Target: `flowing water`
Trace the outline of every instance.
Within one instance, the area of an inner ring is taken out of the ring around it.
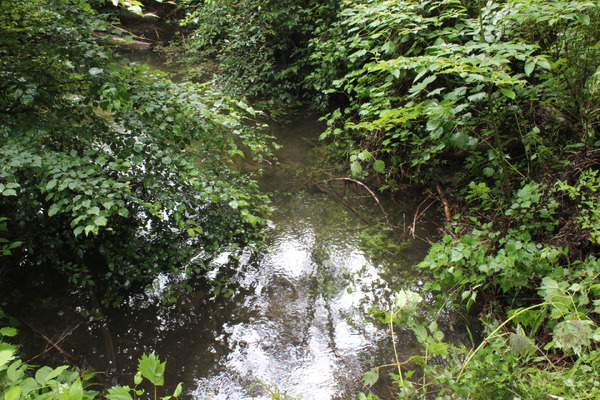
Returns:
[[[364,220],[383,223],[383,214],[370,194],[344,182],[332,183],[329,191],[313,184],[321,178],[310,166],[318,156],[314,151],[321,128],[312,118],[276,128],[275,133],[283,147],[278,154],[280,163],[265,171],[258,180],[264,190],[270,192],[275,210],[268,233],[268,248],[258,253],[247,252],[236,259],[224,253],[213,263],[211,275],[217,280],[226,275],[230,283],[219,296],[201,283],[191,291],[175,292],[176,302],[166,305],[160,303],[161,280],[156,280],[156,291],[132,296],[122,308],[103,311],[103,315],[94,314],[89,299],[80,293],[69,298],[73,301],[65,305],[63,293],[44,293],[42,288],[26,295],[30,305],[16,312],[37,324],[35,329],[56,341],[65,353],[82,356],[88,364],[100,370],[124,373],[121,383],[130,383],[132,369],[143,352],[154,351],[168,361],[167,380],[172,386],[182,380],[190,398],[201,400],[269,399],[268,391],[258,383],[257,378],[271,388],[309,400],[350,399],[359,391],[361,374],[372,367],[393,361],[388,328],[370,316],[369,309],[374,306],[386,309],[395,289],[416,283],[410,267],[424,255],[427,247],[420,240],[398,243],[398,238],[382,228],[368,231]],[[357,215],[340,201],[341,196],[347,200],[360,197],[367,207],[361,208],[358,201],[348,205],[361,212]],[[410,354],[413,343],[399,338],[403,354]],[[392,206],[386,205],[390,217],[403,214]],[[369,246],[379,248],[379,252],[367,250]],[[46,352],[56,351],[46,345]]]
[[[122,308],[104,311],[99,316],[84,293],[72,294],[65,305],[65,294],[44,292],[43,287],[22,295],[21,304],[28,304],[15,312],[26,322],[36,321],[31,328],[58,344],[63,353],[75,355],[98,370],[123,374],[119,383],[131,384],[131,372],[142,353],[154,350],[167,363],[167,384],[171,387],[183,380],[187,399],[207,400],[270,399],[268,390],[257,382],[262,381],[273,391],[279,390],[306,400],[352,399],[361,390],[360,377],[369,368],[393,361],[390,336],[386,326],[370,316],[369,309],[375,306],[386,310],[395,290],[418,284],[411,267],[425,255],[427,245],[419,240],[399,240],[399,236],[384,229],[367,229],[366,223],[383,224],[383,213],[371,195],[358,186],[342,182],[314,185],[333,171],[315,163],[321,158],[316,151],[322,127],[310,118],[274,128],[274,133],[283,147],[278,153],[279,164],[266,169],[258,179],[262,188],[270,193],[275,211],[268,232],[268,248],[257,253],[223,254],[213,262],[211,276],[218,282],[226,277],[229,282],[218,295],[199,282],[191,291],[176,291],[174,303],[160,304],[162,281],[157,279],[154,292],[131,296]],[[401,226],[405,210],[411,221],[415,205],[384,204],[387,214]],[[398,337],[402,355],[410,354],[414,345],[411,340]],[[59,354],[45,341],[39,341],[38,353]],[[387,390],[383,384],[377,390],[385,396]],[[417,202],[426,196],[417,195]]]

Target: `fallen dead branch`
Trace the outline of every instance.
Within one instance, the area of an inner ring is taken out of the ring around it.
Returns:
[[[54,341],[46,336],[46,335],[30,324],[22,320],[19,321],[26,326],[32,331],[41,337],[49,346],[40,354],[32,359],[32,360],[40,356],[45,353],[51,348],[55,349],[62,355],[72,363],[75,364],[79,363],[79,360],[74,356],[70,354],[60,347],[59,344],[70,334],[82,324],[80,323],[62,333],[58,340]],[[30,362],[31,360],[27,361]]]
[[[413,238],[416,238],[416,226],[418,221],[425,212],[434,204],[435,204],[436,200],[431,201],[421,212],[420,210],[421,206],[428,200],[431,198],[427,197],[418,205],[414,215],[413,222],[410,231]]]
[[[449,225],[452,221],[452,215],[451,211],[450,206],[442,189],[439,183],[437,184],[436,185],[436,189],[440,198],[440,200],[442,203],[444,207],[444,211],[446,219],[446,221]]]
[[[387,225],[391,226],[386,212],[380,201],[374,192],[367,186],[363,183],[357,180],[350,178],[344,178],[333,178],[318,182],[317,185],[323,190],[319,185],[323,184],[326,185],[333,182],[345,182],[354,184],[362,188],[367,191],[374,200],[381,210]],[[357,212],[342,198],[336,193],[336,197],[347,207],[356,214],[364,221],[370,225],[373,225],[367,221]]]

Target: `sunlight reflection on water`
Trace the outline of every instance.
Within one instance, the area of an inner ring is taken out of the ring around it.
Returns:
[[[330,223],[324,227],[322,218],[306,218],[306,213],[317,213],[327,218],[327,210],[340,214],[339,205],[322,194],[312,193],[300,193],[288,199],[283,208],[287,211],[275,216],[271,242],[271,251],[263,255],[257,266],[245,266],[236,283],[251,291],[245,296],[244,303],[255,311],[254,317],[247,321],[226,324],[220,340],[231,351],[219,359],[208,376],[197,377],[192,395],[195,399],[270,399],[268,394],[262,387],[246,390],[257,378],[268,384],[276,384],[281,391],[293,395],[301,395],[304,400],[324,400],[348,397],[355,390],[366,362],[371,361],[373,351],[387,335],[385,328],[374,324],[366,315],[367,309],[389,293],[386,282],[379,276],[380,267],[371,264],[359,247],[357,235],[350,233],[331,216],[326,220]]]

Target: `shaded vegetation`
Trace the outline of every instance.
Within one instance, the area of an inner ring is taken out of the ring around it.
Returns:
[[[418,266],[428,278],[421,294],[401,291],[395,298],[392,309],[375,312],[395,338],[398,330],[414,334],[424,350],[419,355],[368,371],[363,382],[368,388],[390,367],[395,385],[389,396],[400,398],[597,398],[600,352],[598,348],[600,312],[600,176],[599,99],[600,87],[600,4],[596,1],[538,0],[511,1],[449,0],[347,0],[322,2],[253,0],[191,1],[182,1],[182,46],[191,77],[269,106],[270,116],[300,105],[329,110],[321,139],[329,143],[334,156],[347,162],[352,179],[375,178],[380,190],[396,196],[407,185],[418,184],[438,192],[447,219],[442,238]],[[197,84],[175,84],[140,67],[120,62],[101,44],[97,33],[118,34],[82,0],[18,1],[0,3],[0,136],[0,229],[4,274],[40,264],[66,272],[77,285],[109,281],[112,296],[164,270],[192,272],[202,269],[202,260],[225,246],[248,239],[262,220],[265,200],[253,183],[230,168],[230,159],[244,152],[260,159],[269,153],[267,139],[250,129],[256,113],[251,107]],[[447,343],[435,319],[448,308],[461,307],[478,312],[483,324],[482,339],[468,347]],[[424,294],[431,294],[435,304],[426,317],[421,311]],[[378,398],[372,392],[358,398]]]
[[[52,268],[65,274],[76,285],[100,284],[107,300],[118,302],[120,294],[132,287],[146,284],[160,272],[182,272],[189,276],[201,271],[207,259],[223,248],[250,240],[268,208],[255,183],[232,169],[232,159],[246,155],[260,160],[270,154],[268,138],[260,134],[253,121],[257,112],[243,103],[215,92],[210,88],[189,83],[176,84],[148,69],[119,60],[103,43],[106,36],[119,33],[84,0],[2,2],[0,9],[1,96],[0,101],[0,200],[2,239],[4,243],[3,274],[20,276],[30,268]]]

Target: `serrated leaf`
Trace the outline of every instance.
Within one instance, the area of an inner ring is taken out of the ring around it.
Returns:
[[[2,370],[15,356],[15,351],[13,350],[0,350],[0,370]]]
[[[375,368],[369,371],[368,371],[363,375],[362,382],[365,386],[369,387],[375,384],[379,379],[379,368]]]
[[[394,306],[397,310],[401,310],[409,312],[415,311],[418,304],[422,301],[422,297],[418,293],[410,291],[400,290],[396,295],[394,299]]]
[[[12,327],[2,327],[4,328],[0,328],[0,335],[4,336],[13,337],[17,335],[18,334],[18,330]]]
[[[153,351],[151,354],[143,354],[138,364],[138,370],[142,375],[143,377],[147,379],[152,383],[157,386],[162,386],[164,383],[164,373],[166,365],[166,362],[161,363],[159,358],[158,358]]]
[[[516,332],[511,333],[509,339],[509,345],[512,352],[522,356],[526,356],[532,354],[536,349],[535,342],[530,338],[525,335],[523,328],[519,325]]]
[[[568,320],[558,323],[553,332],[555,347],[567,350],[573,350],[578,355],[580,355],[582,348],[589,347],[594,333],[592,326],[594,325],[592,321],[586,320]]]
[[[124,386],[112,386],[108,391],[108,392],[105,397],[109,400],[133,400],[133,399],[130,392],[131,389],[127,386],[123,387]]]
[[[418,341],[423,344],[427,339],[428,336],[427,331],[425,327],[421,325],[417,325],[412,328],[412,329],[416,336]]]
[[[448,353],[448,346],[446,343],[440,342],[436,342],[431,344],[427,347],[428,352],[434,355],[443,357],[447,355]]]

